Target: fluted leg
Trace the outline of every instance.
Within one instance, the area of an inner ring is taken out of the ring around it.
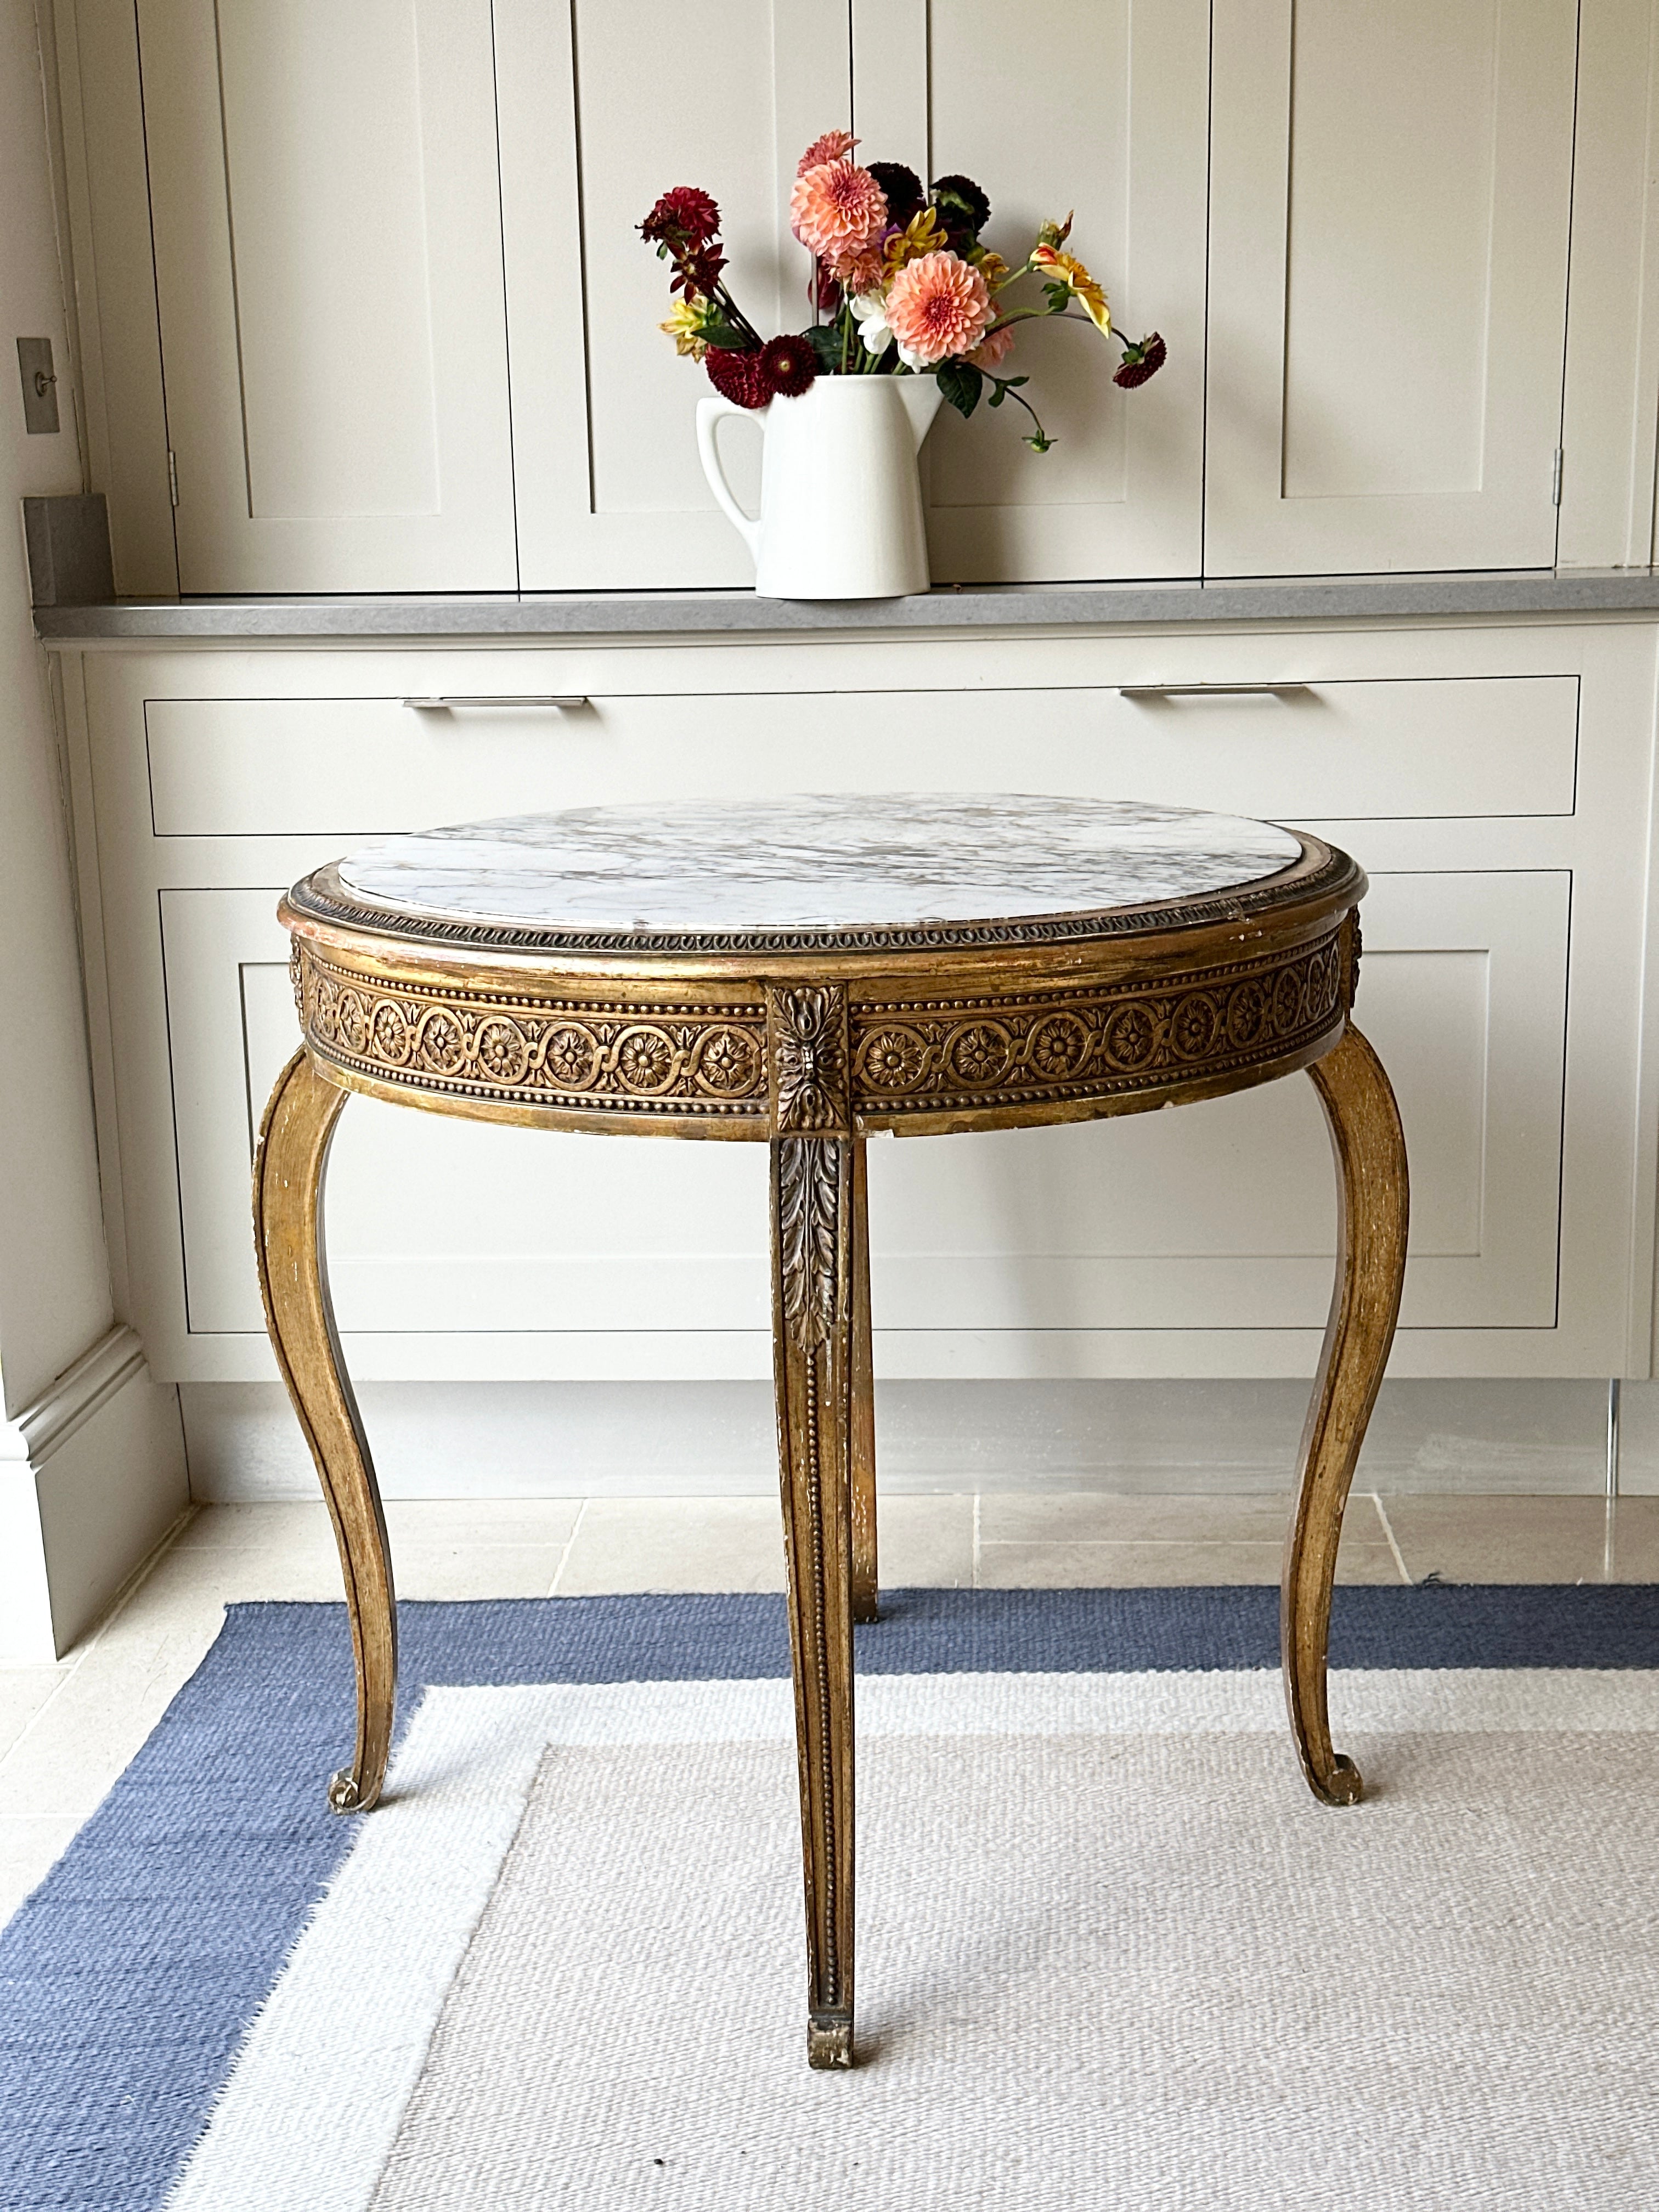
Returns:
[[[1387,1075],[1366,1039],[1351,1025],[1337,1048],[1308,1070],[1322,1098],[1336,1159],[1339,1204],[1337,1279],[1303,1443],[1299,1493],[1287,1540],[1282,1590],[1282,1654],[1290,1723],[1306,1778],[1316,1796],[1328,1804],[1352,1804],[1363,1796],[1362,1778],[1352,1760],[1331,1748],[1327,1699],[1327,1658],[1333,1583],[1345,1504],[1393,1340],[1406,1257],[1408,1210],[1407,1163],[1398,1109]]]
[[[853,1274],[854,1143],[841,1135],[775,1136],[771,1146],[775,1365],[800,1788],[809,1967],[808,2062],[815,2068],[848,2067],[853,2057],[854,1829],[852,1492],[854,1340]]]
[[[274,1088],[260,1131],[254,1171],[253,1205],[257,1259],[270,1340],[327,1500],[340,1553],[356,1659],[357,1717],[353,1762],[331,1778],[328,1801],[336,1812],[368,1810],[380,1796],[390,1746],[397,1673],[397,1627],[391,1563],[378,1486],[335,1327],[328,1285],[321,1209],[329,1147],[347,1093],[323,1079],[302,1048],[287,1065]]]
[[[865,1141],[857,1139],[852,1146],[852,1289],[853,1308],[852,1389],[852,1532],[853,1618],[857,1623],[878,1620],[879,1593],[866,1158]]]

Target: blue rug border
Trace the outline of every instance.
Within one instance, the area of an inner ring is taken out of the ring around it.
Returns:
[[[322,1785],[349,1747],[353,1669],[343,1605],[271,1601],[229,1607],[221,1635],[98,1810],[0,1936],[0,2212],[149,2212],[162,2203],[222,2088],[246,2027],[354,1839],[354,1824],[326,1811]],[[858,1632],[862,1674],[1129,1671],[1275,1668],[1278,1662],[1278,1592],[1231,1589],[891,1592],[882,1621]],[[787,1674],[785,1607],[775,1594],[410,1602],[399,1607],[404,1721],[426,1685],[756,1679]],[[1659,1666],[1659,1586],[1418,1586],[1339,1589],[1333,1619],[1332,1664],[1353,1668],[1628,1668]]]

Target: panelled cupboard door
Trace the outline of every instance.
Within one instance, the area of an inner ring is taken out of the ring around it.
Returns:
[[[944,408],[923,451],[933,573],[937,581],[1157,578],[1198,574],[1201,562],[1209,0],[1102,0],[1081,18],[1072,0],[1024,0],[1012,46],[1007,9],[994,0],[854,0],[854,114],[862,158],[902,160],[930,176],[966,173],[981,184],[993,205],[986,240],[1017,264],[1043,222],[1077,214],[1069,246],[1103,283],[1131,337],[1160,331],[1170,346],[1167,368],[1143,390],[1125,394],[1110,381],[1121,352],[1085,325],[1024,326],[1002,373],[1030,376],[1029,392],[1056,450],[1037,455],[1022,441],[1032,424],[1011,400],[994,414],[983,404],[967,422]],[[1012,299],[1041,307],[1042,287],[1029,278]],[[1051,68],[1013,58],[1052,56]]]
[[[139,0],[138,15],[170,445],[177,459],[179,581],[184,592],[399,591],[514,588],[516,571],[489,0]]]
[[[1323,1322],[1332,1289],[1336,1215],[1329,1145],[1312,1085],[1299,1077],[1181,1109],[1086,1124],[869,1147],[873,1312],[877,1330],[1312,1330]],[[1383,1058],[1401,1105],[1409,1157],[1413,1206],[1401,1329],[1553,1329],[1556,1324],[1571,875],[1550,871],[1376,874],[1363,908],[1364,941],[1356,1018]]]
[[[349,1102],[331,1148],[326,1200],[329,1272],[338,1322],[362,1375],[382,1372],[386,1338],[446,1339],[449,1373],[502,1356],[502,1340],[566,1336],[576,1371],[613,1356],[612,1334],[639,1335],[628,1357],[647,1372],[661,1364],[663,1334],[704,1346],[710,1332],[765,1336],[769,1313],[765,1146],[620,1139],[490,1127],[359,1097]],[[264,1328],[246,1229],[252,1147],[274,1079],[299,1042],[284,932],[276,921],[276,889],[164,890],[160,901],[184,1267],[185,1324],[191,1344],[229,1335],[261,1339]],[[160,1329],[161,1360],[181,1358]]]
[[[764,336],[809,323],[808,258],[789,234],[787,207],[800,153],[822,131],[845,124],[850,99],[847,9],[773,0],[712,0],[689,14],[679,0],[495,1],[504,231],[522,583],[525,590],[751,585],[751,556],[708,491],[696,454],[695,406],[713,392],[701,367],[680,356],[659,327],[670,310],[669,270],[636,228],[663,190],[692,183],[710,191],[721,209],[732,290]],[[720,436],[732,487],[750,513],[758,507],[760,429],[727,422]]]
[[[1554,459],[1560,434],[1577,52],[1576,0],[1215,0],[1206,568],[1214,576],[1553,566],[1555,556]]]
[[[327,1203],[331,1273],[340,1324],[364,1378],[395,1370],[400,1338],[435,1372],[490,1371],[691,1373],[713,1358],[740,1371],[767,1330],[764,1147],[562,1135],[483,1126],[368,1099],[351,1100],[333,1142]],[[1311,1085],[1298,1078],[1180,1110],[1043,1130],[871,1145],[875,1322],[902,1372],[943,1372],[935,1347],[952,1334],[1002,1331],[1031,1346],[1037,1333],[1316,1329],[1330,1296],[1335,1216],[1328,1145]],[[1358,1017],[1388,1064],[1401,1105],[1411,1160],[1413,1222],[1402,1328],[1552,1330],[1557,1319],[1569,872],[1545,871],[1377,875],[1367,899]],[[266,1096],[298,1038],[283,933],[270,887],[164,890],[159,901],[178,1200],[159,1175],[142,1194],[151,1228],[136,1223],[146,1339],[159,1373],[196,1375],[216,1342],[263,1336],[246,1226],[251,1149]],[[179,1279],[164,1241],[182,1237],[183,1314],[161,1287]]]

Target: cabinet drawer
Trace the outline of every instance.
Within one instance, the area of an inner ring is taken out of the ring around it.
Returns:
[[[553,807],[813,789],[1019,789],[1122,796],[1295,820],[1571,815],[1575,806],[1579,680],[1573,675],[1310,680],[1279,692],[1232,692],[1210,675],[1207,689],[1129,696],[1107,686],[608,694],[572,708],[512,706],[417,710],[395,698],[151,699],[144,704],[152,827],[158,836],[352,836]]]

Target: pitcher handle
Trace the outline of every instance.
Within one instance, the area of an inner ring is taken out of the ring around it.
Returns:
[[[738,505],[726,480],[718,450],[716,428],[722,417],[733,416],[759,422],[766,410],[744,408],[719,395],[699,400],[696,410],[696,433],[699,453],[707,481],[720,508],[748,544],[752,555],[759,556],[760,519],[749,516]]]

